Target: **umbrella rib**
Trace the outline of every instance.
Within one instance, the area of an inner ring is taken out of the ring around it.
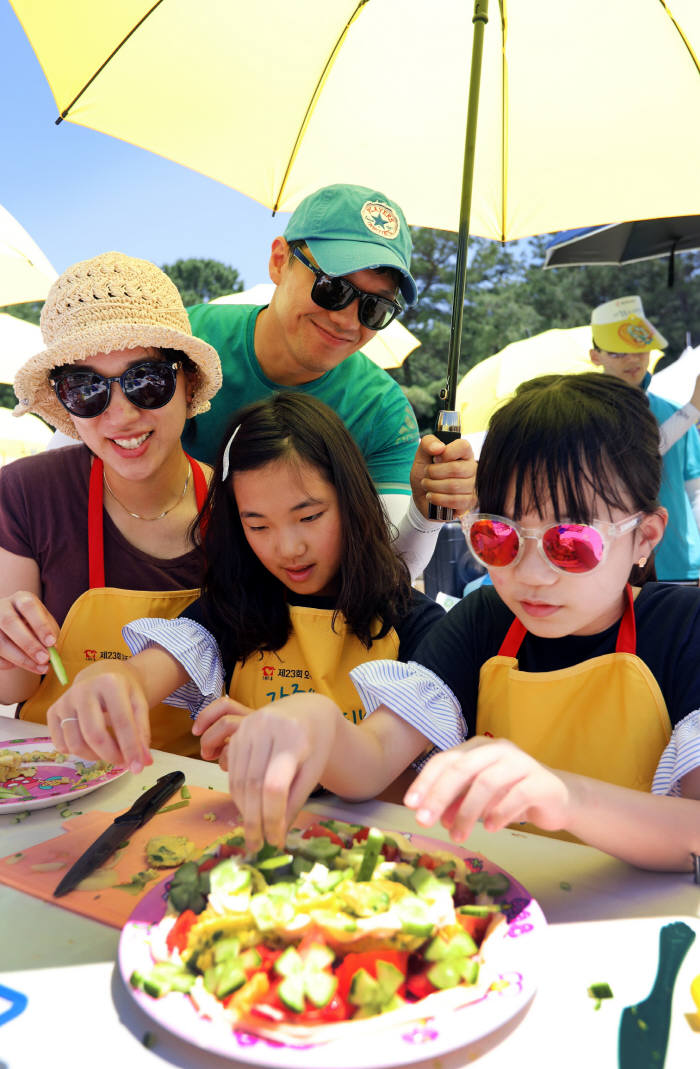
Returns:
[[[668,16],[686,48],[699,74],[700,72],[700,62],[691,45],[687,37],[675,17],[668,7],[667,0],[659,0],[664,10]]]
[[[359,0],[355,9],[340,33],[328,57],[312,93],[297,134],[273,206],[273,216],[279,209],[279,205],[288,179],[302,140],[319,96],[337,54],[352,24],[358,17],[361,10],[370,0]]]
[[[132,28],[93,74],[55,121],[55,125],[59,125],[68,114],[72,108],[93,82],[129,39],[164,0],[157,0],[153,5]]]

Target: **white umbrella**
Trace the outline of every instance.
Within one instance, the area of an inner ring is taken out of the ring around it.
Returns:
[[[28,233],[6,209],[0,205],[0,306],[44,300],[51,285],[57,277],[57,273],[49,261]]]
[[[695,383],[700,371],[700,346],[694,348],[690,347],[686,348],[677,360],[653,375],[649,389],[653,393],[681,406],[685,405],[689,401],[695,387]]]
[[[419,340],[397,320],[393,320],[388,327],[379,332],[362,347],[362,351],[378,366],[385,369],[400,367],[410,352],[420,345]],[[233,303],[262,305],[269,303],[275,288],[272,283],[261,283],[245,291],[217,298],[211,301],[212,304],[226,304]]]
[[[52,435],[52,429],[35,416],[28,414],[19,419],[14,418],[10,409],[0,407],[0,465],[21,457],[41,452],[45,449]]]
[[[11,384],[19,367],[29,358],[40,351],[43,347],[40,327],[6,313],[0,313],[0,382]]]

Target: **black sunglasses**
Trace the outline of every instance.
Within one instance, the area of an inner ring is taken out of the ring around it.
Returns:
[[[400,304],[388,298],[361,290],[343,276],[329,276],[309,260],[298,248],[293,248],[293,255],[316,276],[311,291],[311,299],[325,310],[336,311],[344,309],[354,300],[358,300],[358,318],[361,324],[368,329],[375,331],[383,329],[403,310]]]
[[[103,413],[110,403],[112,382],[118,382],[125,397],[138,408],[152,410],[164,407],[174,397],[180,361],[169,363],[153,360],[148,360],[128,368],[118,376],[106,377],[89,368],[81,369],[71,367],[59,372],[49,380],[58,399],[68,412],[79,418],[93,418]]]

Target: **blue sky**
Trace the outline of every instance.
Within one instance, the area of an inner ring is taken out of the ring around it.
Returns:
[[[0,0],[0,175],[0,202],[25,228],[59,272],[78,261],[112,249],[165,264],[180,258],[196,257],[218,259],[236,268],[248,287],[268,280],[267,265],[271,240],[285,228],[288,213],[273,218],[269,209],[210,179],[130,145],[66,122],[55,126],[57,110],[46,79],[8,0]]]

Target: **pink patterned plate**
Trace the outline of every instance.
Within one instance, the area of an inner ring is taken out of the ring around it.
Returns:
[[[148,931],[164,916],[168,879],[153,889],[137,905],[122,932],[119,948],[119,967],[128,991],[145,1013],[165,1029],[188,1043],[226,1058],[277,1069],[348,1069],[401,1066],[435,1058],[474,1042],[503,1026],[527,1004],[536,990],[538,967],[546,921],[541,909],[522,886],[509,876],[510,888],[505,897],[507,923],[499,937],[490,939],[488,966],[493,979],[483,998],[458,1010],[420,1020],[418,1024],[396,1026],[377,1031],[353,1044],[332,1041],[312,1046],[292,1046],[271,1041],[236,1030],[200,1015],[187,995],[173,992],[157,1000],[130,986],[129,979],[134,971],[147,972],[152,964]],[[421,852],[448,851],[463,858],[469,870],[502,874],[503,870],[480,855],[441,841],[402,832]],[[318,814],[301,813],[294,824],[301,826],[320,820]]]
[[[0,816],[63,804],[88,793],[124,774],[127,770],[120,767],[109,766],[101,770],[96,763],[73,755],[58,754],[50,737],[34,737],[7,741],[0,744],[0,750],[16,751],[26,756],[36,754],[32,759],[22,764],[17,775],[0,783]]]

